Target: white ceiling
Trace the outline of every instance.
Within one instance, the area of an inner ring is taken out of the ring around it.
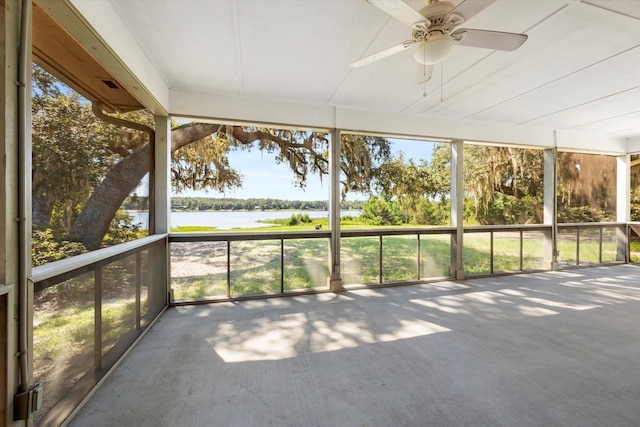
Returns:
[[[351,62],[410,38],[410,29],[363,0],[107,0],[171,90],[301,104],[319,107],[332,107],[411,116],[555,131],[574,131],[619,138],[640,137],[640,0],[499,0],[465,23],[463,27],[525,33],[530,37],[517,51],[505,52],[459,46],[435,71],[425,88],[414,83],[418,67],[409,50],[359,69],[347,68]],[[409,4],[418,10],[424,2],[409,0]]]

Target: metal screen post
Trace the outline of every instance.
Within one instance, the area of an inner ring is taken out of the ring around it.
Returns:
[[[141,329],[141,276],[142,270],[141,266],[142,262],[141,251],[137,251],[135,257],[136,262],[135,275],[135,287],[136,291],[135,300],[135,304],[136,330],[139,332]]]
[[[490,231],[490,273],[494,274],[494,235],[493,231]]]
[[[383,238],[381,234],[379,237],[379,283],[383,283]]]
[[[629,228],[627,224],[624,224],[616,227],[616,238],[617,246],[616,261],[620,261],[628,263],[630,258],[629,237]]]
[[[519,263],[519,270],[522,271],[523,271],[523,230],[519,230],[520,244]]]
[[[457,280],[464,280],[463,245],[463,237],[464,233],[463,224],[464,198],[464,187],[463,152],[464,146],[463,141],[458,140],[451,143],[451,210],[450,214],[451,218],[451,226],[457,228],[451,239],[451,254],[450,275]]]
[[[544,216],[543,221],[545,225],[551,225],[550,231],[545,232],[544,247],[544,261],[545,267],[555,271],[559,268],[558,259],[559,255],[557,241],[558,230],[557,225],[557,148],[544,149],[544,167],[543,190],[544,203],[543,201]]]
[[[603,238],[603,228],[601,225],[599,228],[599,262],[601,265],[602,261],[602,256]]]
[[[580,228],[578,227],[576,227],[576,265],[580,265]]]
[[[417,264],[416,262],[417,268],[417,272],[416,279],[420,281],[421,275],[421,242],[420,235],[418,232],[417,237]]]
[[[97,266],[94,273],[94,368],[97,373],[102,370],[102,266]]]
[[[616,228],[616,240],[617,244],[616,261],[620,261],[628,263],[630,255],[628,227],[626,223],[630,222],[631,190],[630,176],[631,162],[631,158],[629,154],[617,156],[617,164],[616,169],[617,173],[616,188],[617,197],[616,202],[616,212],[617,222],[626,224]]]
[[[330,187],[329,210],[329,226],[331,233],[330,239],[329,260],[329,275],[327,282],[329,289],[333,292],[338,292],[343,290],[343,283],[340,270],[340,171],[340,151],[341,137],[339,129],[333,129],[330,134],[329,151],[329,171]]]
[[[230,240],[227,240],[227,297],[230,298],[231,294],[230,287],[231,289],[231,247]]]
[[[280,265],[281,269],[280,274],[280,292],[284,294],[284,239],[280,237]]]

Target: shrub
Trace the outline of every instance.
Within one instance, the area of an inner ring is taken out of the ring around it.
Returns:
[[[32,237],[32,265],[35,266],[41,265],[87,252],[87,248],[81,243],[68,238],[60,240],[54,239],[53,232],[50,228],[42,229],[33,228]]]
[[[402,218],[401,211],[398,205],[394,202],[375,197],[372,197],[365,202],[360,217],[363,222],[369,225],[398,225],[402,224]]]
[[[312,221],[308,214],[304,213],[303,215],[302,213],[296,214],[294,212],[288,220],[287,219],[286,225],[290,226],[294,226],[300,224],[311,223]]]

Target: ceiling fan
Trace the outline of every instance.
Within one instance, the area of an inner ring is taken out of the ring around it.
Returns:
[[[434,64],[442,62],[452,51],[456,45],[485,48],[496,50],[511,51],[521,46],[527,39],[528,35],[513,33],[463,28],[456,28],[497,0],[464,0],[456,6],[450,1],[429,0],[427,5],[418,12],[402,0],[365,0],[369,3],[383,11],[412,29],[412,38],[404,42],[361,59],[349,65],[350,68],[358,68],[400,52],[415,45],[414,59],[421,64],[417,83],[422,83],[430,79]]]

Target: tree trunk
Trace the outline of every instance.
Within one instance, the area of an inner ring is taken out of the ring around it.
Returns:
[[[40,227],[47,227],[50,222],[55,201],[55,196],[50,192],[48,192],[45,185],[39,185],[33,187],[32,208],[32,220],[33,226]]]
[[[150,145],[146,144],[123,159],[113,167],[109,171],[103,180],[95,189],[74,223],[70,234],[77,237],[89,248],[94,249],[100,246],[102,240],[108,231],[115,214],[126,198],[138,185],[144,176],[149,172],[151,161],[151,154]],[[210,124],[192,124],[173,129],[171,135],[172,141],[171,152],[201,139],[218,131],[221,126]]]
[[[126,198],[137,186],[145,174],[149,172],[150,160],[150,146],[147,144],[113,166],[101,183],[97,186],[74,223],[70,235],[78,237],[88,248],[93,249],[98,248],[109,228],[111,222],[122,203]]]

